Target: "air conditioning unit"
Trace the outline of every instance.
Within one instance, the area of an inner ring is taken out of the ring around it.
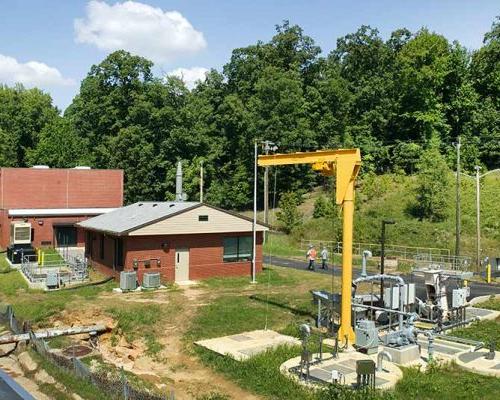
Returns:
[[[159,271],[154,273],[144,273],[143,278],[142,287],[145,288],[159,288],[161,283],[160,280],[160,275]]]
[[[31,244],[31,224],[22,222],[15,222],[11,224],[10,235],[10,241],[11,245],[26,244]]]
[[[59,286],[59,274],[56,272],[48,272],[46,276],[46,284],[47,288],[58,288]]]
[[[126,291],[135,290],[137,287],[137,273],[134,271],[122,271],[120,274],[120,288],[122,291]]]

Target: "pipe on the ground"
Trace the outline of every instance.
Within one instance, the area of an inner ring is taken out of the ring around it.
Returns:
[[[41,330],[33,333],[35,338],[39,339],[50,338],[60,336],[69,335],[73,335],[87,333],[95,333],[108,331],[108,327],[102,324],[97,325],[76,327]],[[5,335],[0,337],[0,345],[3,344],[14,343],[22,341],[26,341],[30,339],[30,333],[23,333],[21,334],[13,334]]]
[[[383,372],[383,360],[384,356],[386,358],[388,362],[392,362],[392,358],[391,354],[386,351],[382,351],[378,354],[377,359],[377,371],[379,372]]]

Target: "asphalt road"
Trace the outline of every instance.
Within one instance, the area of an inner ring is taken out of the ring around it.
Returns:
[[[329,270],[323,270],[317,266],[315,271],[308,271],[307,268],[307,263],[305,260],[302,262],[297,260],[278,257],[274,257],[264,256],[264,263],[278,266],[291,268],[299,270],[306,270],[311,273],[332,274],[331,265]],[[473,281],[469,282],[471,293],[469,300],[475,297],[487,295],[500,294],[500,285],[494,284],[489,284]],[[412,282],[416,284],[416,296],[421,299],[425,299],[426,295],[425,287],[423,278],[412,274],[404,274],[406,275],[401,275],[406,282]],[[333,269],[334,276],[340,277],[341,273],[341,268],[336,265]],[[359,277],[361,273],[361,269],[357,268],[353,268],[353,279]],[[448,287],[449,292],[453,289],[451,283]]]

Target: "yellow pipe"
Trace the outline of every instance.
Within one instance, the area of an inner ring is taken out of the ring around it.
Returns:
[[[342,282],[341,293],[342,297],[341,310],[341,321],[338,333],[338,338],[341,343],[345,341],[350,344],[354,341],[355,337],[351,322],[352,311],[351,308],[352,284],[352,252],[353,230],[354,202],[354,180],[351,180],[348,186],[343,204],[343,236],[342,259]]]
[[[486,281],[487,283],[491,283],[491,265],[488,263],[486,267]]]

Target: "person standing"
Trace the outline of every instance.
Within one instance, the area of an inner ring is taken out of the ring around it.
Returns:
[[[306,254],[306,257],[308,261],[308,269],[314,271],[315,269],[315,261],[317,254],[316,250],[314,246],[315,245],[310,245],[308,250]]]
[[[322,246],[321,255],[322,265],[322,269],[324,270],[328,270],[328,251],[326,247],[327,246]]]

